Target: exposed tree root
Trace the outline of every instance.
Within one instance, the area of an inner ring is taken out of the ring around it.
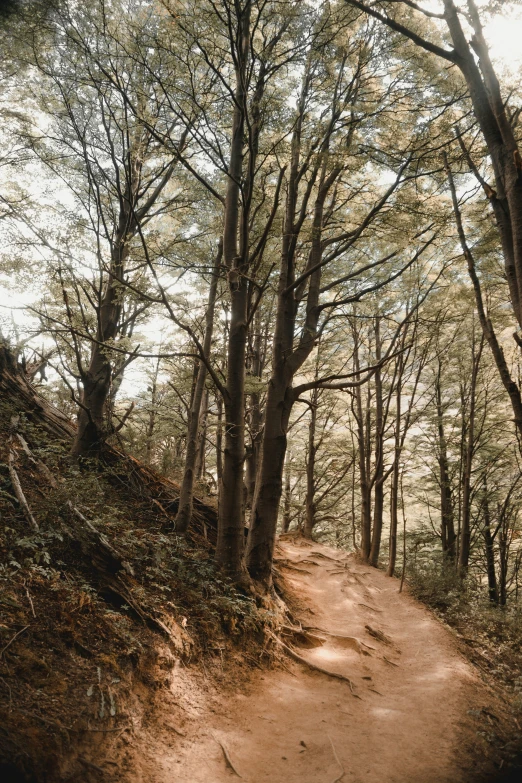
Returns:
[[[285,568],[310,575],[312,573],[307,569],[300,568],[296,566],[295,566],[288,561],[280,560],[278,560],[278,565]]]
[[[353,636],[333,633],[320,628],[309,626],[304,626],[303,631],[317,631],[335,639],[339,639],[348,642],[353,642],[354,649],[355,649],[365,655],[370,655],[364,650],[359,648],[364,647],[370,650],[375,650],[375,648],[367,644],[358,638]]]
[[[230,755],[225,745],[213,734],[212,735],[217,744],[221,747],[225,760],[226,764],[237,777],[242,778],[242,777],[235,767],[230,757]]]
[[[329,740],[331,745],[334,757],[341,771],[339,775],[334,778],[330,783],[337,783],[345,776],[345,771],[343,766],[338,756],[333,742],[330,736],[328,735]]]
[[[391,645],[392,641],[382,632],[376,629],[373,629],[370,625],[365,625],[367,632],[373,637],[387,645]]]
[[[289,657],[313,670],[328,676],[342,681],[347,682],[353,695],[356,696],[354,689],[354,683],[345,675],[327,670],[309,661],[305,658],[301,656],[274,634],[270,633],[270,635],[283,649]]]
[[[358,605],[368,609],[375,612],[382,613],[382,610],[371,606],[367,604],[363,603],[359,603]]]
[[[310,554],[321,558],[330,560],[337,563],[343,562],[340,559],[327,555],[322,552],[315,551],[311,551]]]

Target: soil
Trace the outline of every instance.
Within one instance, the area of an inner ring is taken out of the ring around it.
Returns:
[[[222,683],[210,672],[180,666],[174,671],[168,691],[159,692],[154,709],[134,737],[130,732],[117,741],[102,735],[85,760],[129,783],[222,783],[240,778],[248,783],[408,783],[466,783],[481,780],[503,709],[497,697],[459,650],[452,633],[425,608],[405,592],[398,594],[398,581],[357,562],[354,557],[319,544],[288,539],[279,546],[278,569],[284,574],[285,598],[291,605],[295,622],[312,629],[308,637],[297,634],[282,637],[294,651],[314,665],[349,678],[350,682],[326,675],[286,656],[274,669],[250,669],[249,675],[230,657],[221,661]],[[91,768],[93,781],[98,773]]]

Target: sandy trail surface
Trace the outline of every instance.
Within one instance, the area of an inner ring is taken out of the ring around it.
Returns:
[[[455,783],[473,780],[471,749],[478,733],[472,717],[481,706],[492,709],[492,696],[458,650],[450,633],[423,607],[406,594],[398,594],[398,581],[361,564],[345,553],[312,543],[288,541],[280,544],[278,566],[299,603],[296,614],[303,626],[313,626],[321,644],[314,648],[296,647],[296,639],[287,639],[301,656],[320,667],[348,676],[353,684],[312,671],[298,662],[285,658],[285,667],[253,672],[245,683],[239,676],[222,690],[183,670],[173,684],[171,694],[147,730],[147,738],[133,764],[133,780],[154,783],[223,783],[241,779],[249,783],[391,783]]]

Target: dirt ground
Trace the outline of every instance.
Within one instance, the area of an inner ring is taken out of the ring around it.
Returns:
[[[486,686],[460,652],[450,632],[408,594],[398,594],[398,582],[373,569],[358,564],[353,557],[321,545],[290,540],[280,544],[278,566],[284,574],[291,596],[300,596],[295,616],[317,636],[317,647],[296,647],[296,638],[285,637],[305,660],[334,673],[345,675],[351,682],[329,677],[287,657],[282,668],[255,671],[245,680],[231,674],[225,687],[216,687],[213,681],[180,666],[173,677],[169,693],[161,698],[154,713],[135,738],[127,737],[125,752],[115,755],[114,744],[103,762],[103,748],[98,745],[96,764],[118,766],[122,780],[137,783],[224,783],[239,777],[248,783],[391,783],[469,783],[480,778],[488,724],[494,724],[500,710],[494,693]],[[234,665],[224,660],[224,670]]]

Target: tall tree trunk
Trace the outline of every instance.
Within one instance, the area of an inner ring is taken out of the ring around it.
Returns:
[[[507,604],[507,584],[508,562],[508,556],[507,537],[505,529],[501,526],[499,533],[499,557],[500,561],[499,576],[499,605],[503,607]]]
[[[284,501],[283,504],[282,532],[283,534],[288,532],[290,524],[291,518],[290,514],[291,510],[291,475],[289,455],[288,454],[285,463]]]
[[[501,346],[496,335],[492,322],[485,309],[480,282],[475,265],[474,257],[467,243],[455,186],[451,170],[446,155],[444,155],[444,162],[449,182],[458,234],[464,257],[467,263],[468,271],[473,286],[478,315],[483,334],[491,350],[501,380],[509,396],[514,416],[514,420],[520,436],[522,434],[522,396],[519,386],[512,377]],[[522,246],[521,248],[521,281],[522,279]],[[522,220],[522,198],[521,200],[521,222]]]
[[[188,427],[184,471],[180,494],[178,511],[175,522],[175,528],[178,533],[185,533],[188,529],[192,517],[194,482],[196,475],[196,467],[198,448],[198,434],[200,427],[200,416],[202,403],[205,393],[205,386],[207,375],[207,366],[204,361],[200,360],[196,381],[193,391],[191,405],[188,417]],[[222,256],[222,242],[220,242],[213,265],[211,281],[209,288],[208,301],[205,319],[205,332],[202,346],[205,359],[210,357],[214,324],[214,316],[220,267]]]
[[[152,380],[149,419],[146,434],[146,465],[152,465],[153,447],[153,437],[157,415],[157,387],[160,363],[160,359],[157,359]]]
[[[369,561],[372,566],[377,567],[379,558],[383,523],[384,499],[384,428],[382,378],[380,367],[375,372],[376,415],[375,430],[375,462],[374,485],[374,516],[370,556]],[[381,361],[380,319],[378,315],[375,321],[376,356],[376,365]]]
[[[358,449],[359,479],[359,486],[361,498],[361,535],[360,552],[363,562],[368,562],[371,548],[371,502],[367,460],[367,439],[365,429],[365,415],[362,402],[362,389],[360,385],[355,388],[355,401],[357,430],[356,434]],[[356,380],[360,380],[360,364],[358,335],[355,335],[354,358],[354,365],[356,373]]]
[[[245,457],[245,367],[248,321],[248,286],[245,274],[248,255],[248,221],[240,205],[243,176],[243,161],[247,92],[247,75],[250,46],[250,25],[251,1],[247,0],[243,6],[236,4],[239,10],[238,29],[238,44],[236,48],[234,111],[224,219],[223,244],[224,261],[228,271],[230,294],[230,324],[227,351],[227,380],[224,399],[225,427],[222,484],[222,495],[219,508],[217,547],[215,557],[217,562],[232,578],[242,580],[245,574],[242,562],[244,542],[244,504],[243,481]]]
[[[117,235],[111,255],[111,261],[108,279],[99,308],[96,341],[92,343],[89,367],[81,372],[82,390],[78,415],[78,426],[71,450],[72,459],[98,456],[108,433],[106,417],[106,404],[110,394],[112,366],[105,344],[113,340],[118,334],[121,310],[121,287],[126,259],[129,251],[127,239],[128,219],[126,212],[122,211]],[[64,292],[67,308],[68,303]]]
[[[306,513],[303,534],[305,538],[312,539],[312,534],[316,519],[315,518],[316,511],[315,496],[316,489],[315,480],[316,446],[315,441],[318,397],[315,389],[311,402],[311,413],[309,425],[308,440],[308,447],[306,463],[306,496],[305,511]]]
[[[293,351],[296,310],[293,292],[289,294],[287,289],[293,282],[293,263],[290,259],[289,243],[284,241],[279,285],[273,350],[272,373],[267,392],[260,472],[248,541],[247,564],[250,574],[256,579],[266,584],[270,582],[279,506],[282,492],[282,480],[287,441],[287,430],[290,414],[295,400],[292,388],[292,378],[313,350],[319,313],[317,308],[321,275],[320,268],[310,276],[305,324],[298,347]],[[324,201],[328,191],[320,187],[315,203],[311,249],[308,263],[310,268],[317,267],[322,255],[321,235]]]
[[[484,532],[485,548],[488,583],[488,590],[489,600],[495,604],[499,604],[499,599],[495,563],[494,538],[491,529],[491,523],[488,496],[487,482],[484,479]]]
[[[476,393],[477,381],[484,339],[482,335],[477,354],[473,353],[473,362],[470,389],[469,416],[465,454],[465,461],[462,480],[463,490],[463,495],[461,540],[459,550],[459,569],[462,575],[466,573],[469,563],[471,539],[471,481],[472,465],[475,447],[475,425]]]
[[[400,432],[401,420],[402,384],[399,372],[396,394],[396,411],[395,426],[394,449],[394,461],[391,479],[390,496],[390,528],[389,551],[389,562],[387,571],[387,575],[391,577],[394,576],[396,563],[397,551],[398,515],[399,483],[400,470],[401,440]]]
[[[246,462],[246,481],[247,495],[246,504],[248,509],[252,509],[258,472],[261,438],[262,421],[261,398],[260,391],[256,388],[250,395],[250,423],[251,439]],[[252,343],[251,373],[253,378],[260,381],[262,373],[261,343],[262,341],[260,312],[258,308],[254,318],[254,333]]]
[[[456,551],[456,538],[454,524],[454,510],[447,450],[444,427],[441,381],[442,368],[439,360],[438,372],[435,382],[435,396],[437,415],[439,477],[441,512],[441,529],[442,547],[444,556],[451,561],[455,561]]]
[[[205,389],[203,395],[199,420],[198,444],[197,449],[197,454],[195,470],[195,478],[199,481],[203,478],[205,471],[205,460],[207,440],[208,403],[208,390]]]

